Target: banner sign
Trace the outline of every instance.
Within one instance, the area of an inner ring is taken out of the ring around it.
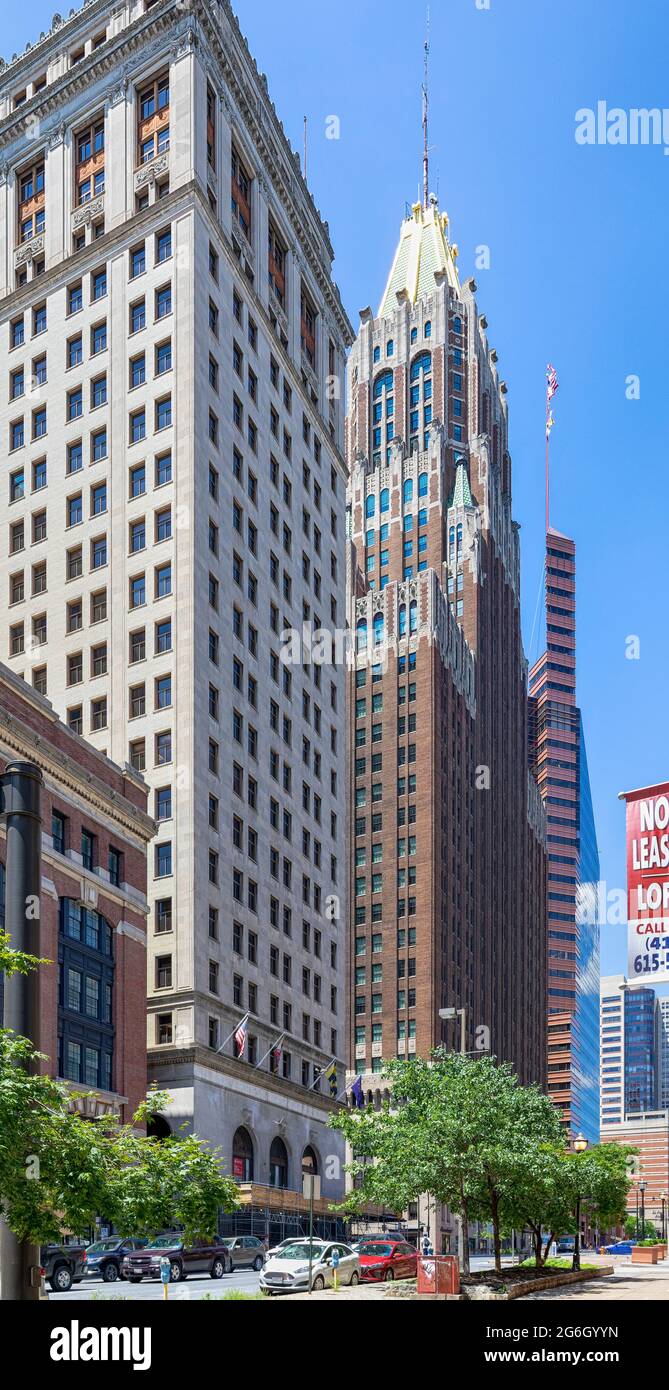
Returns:
[[[625,794],[627,819],[628,964],[627,969],[628,979],[642,981],[647,977],[649,984],[669,983],[669,783],[663,783]]]

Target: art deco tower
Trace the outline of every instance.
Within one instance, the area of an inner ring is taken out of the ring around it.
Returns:
[[[440,1041],[455,1046],[453,1024],[439,1019],[441,1007],[466,1009],[466,1048],[489,1047],[494,1055],[512,1062],[524,1082],[545,1080],[545,820],[538,789],[528,767],[527,669],[521,641],[519,535],[512,513],[506,394],[474,295],[474,280],[461,284],[447,219],[430,198],[407,216],[377,316],[365,308],[348,365],[349,561],[349,619],[357,648],[350,679],[351,912],[350,1066],[368,1092],[382,1087],[384,1058],[428,1053]]]

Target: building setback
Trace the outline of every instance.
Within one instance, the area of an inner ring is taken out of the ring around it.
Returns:
[[[345,996],[345,675],[342,666],[282,661],[283,632],[345,626],[345,477],[340,380],[351,330],[331,274],[331,241],[229,5],[195,0],[91,0],[13,61],[0,75],[0,341],[2,345],[3,535],[0,550],[0,651],[96,748],[144,773],[158,830],[149,871],[148,1075],[174,1097],[167,1119],[220,1144],[228,1169],[241,1179],[301,1191],[303,1164],[321,1171],[324,1198],[342,1192],[341,1143],[325,1126],[344,1082]],[[243,1058],[232,1035],[248,1014]],[[337,1074],[326,1083],[318,1079],[334,1058]]]
[[[547,907],[548,1011],[548,1094],[561,1111],[566,1129],[573,1135],[583,1132],[591,1144],[599,1141],[599,929],[597,917],[599,862],[582,717],[576,702],[576,566],[574,541],[551,528],[546,533],[546,650],[530,671],[530,763],[546,806],[548,863]]]
[[[146,855],[154,827],[146,812],[147,788],[131,769],[121,770],[67,729],[45,699],[0,664],[0,773],[14,761],[33,762],[42,770],[42,881],[38,954],[48,962],[38,967],[39,1036],[31,1040],[45,1056],[40,1069],[65,1080],[72,1094],[72,1106],[90,1117],[113,1112],[127,1123],[146,1093],[145,987],[146,967]],[[0,927],[4,925],[6,834],[0,821]],[[2,985],[0,981],[0,1027],[2,1018]]]
[[[655,1222],[659,1233],[666,1221],[667,1201],[669,1194],[669,1110],[661,1109],[627,1114],[617,1126],[611,1128],[602,1120],[601,1143],[613,1142],[623,1145],[629,1145],[639,1151],[634,1157],[632,1181],[627,1198],[627,1213],[639,1218],[643,1204],[645,1220]],[[640,1185],[646,1183],[642,1193]]]
[[[378,314],[365,308],[348,364],[349,558],[349,622],[356,641],[349,688],[351,839],[350,1069],[372,1097],[383,1091],[384,1058],[428,1054],[439,1043],[458,1046],[458,1034],[438,1016],[441,1007],[466,1009],[466,1049],[485,1048],[514,1065],[522,1081],[545,1083],[545,819],[538,788],[528,771],[527,674],[521,639],[519,535],[511,510],[511,461],[508,449],[506,392],[476,304],[472,279],[461,286],[446,219],[432,198],[406,219]]]

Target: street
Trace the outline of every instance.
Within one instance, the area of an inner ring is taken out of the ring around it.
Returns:
[[[163,1299],[163,1289],[160,1280],[143,1280],[138,1284],[131,1284],[124,1280],[110,1285],[97,1279],[83,1281],[75,1286],[67,1293],[55,1293],[48,1288],[49,1301],[54,1303],[98,1300],[113,1301],[127,1300],[138,1301],[154,1301]],[[221,1280],[213,1280],[208,1276],[191,1278],[168,1286],[169,1301],[201,1300],[206,1297],[218,1298],[234,1289],[251,1295],[259,1291],[259,1274],[252,1270],[238,1270],[231,1274],[226,1274]]]

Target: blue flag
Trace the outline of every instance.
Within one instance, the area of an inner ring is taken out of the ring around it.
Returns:
[[[355,1103],[356,1108],[362,1108],[364,1105],[364,1099],[362,1085],[362,1077],[358,1076],[352,1084],[351,1089],[351,1093]]]

